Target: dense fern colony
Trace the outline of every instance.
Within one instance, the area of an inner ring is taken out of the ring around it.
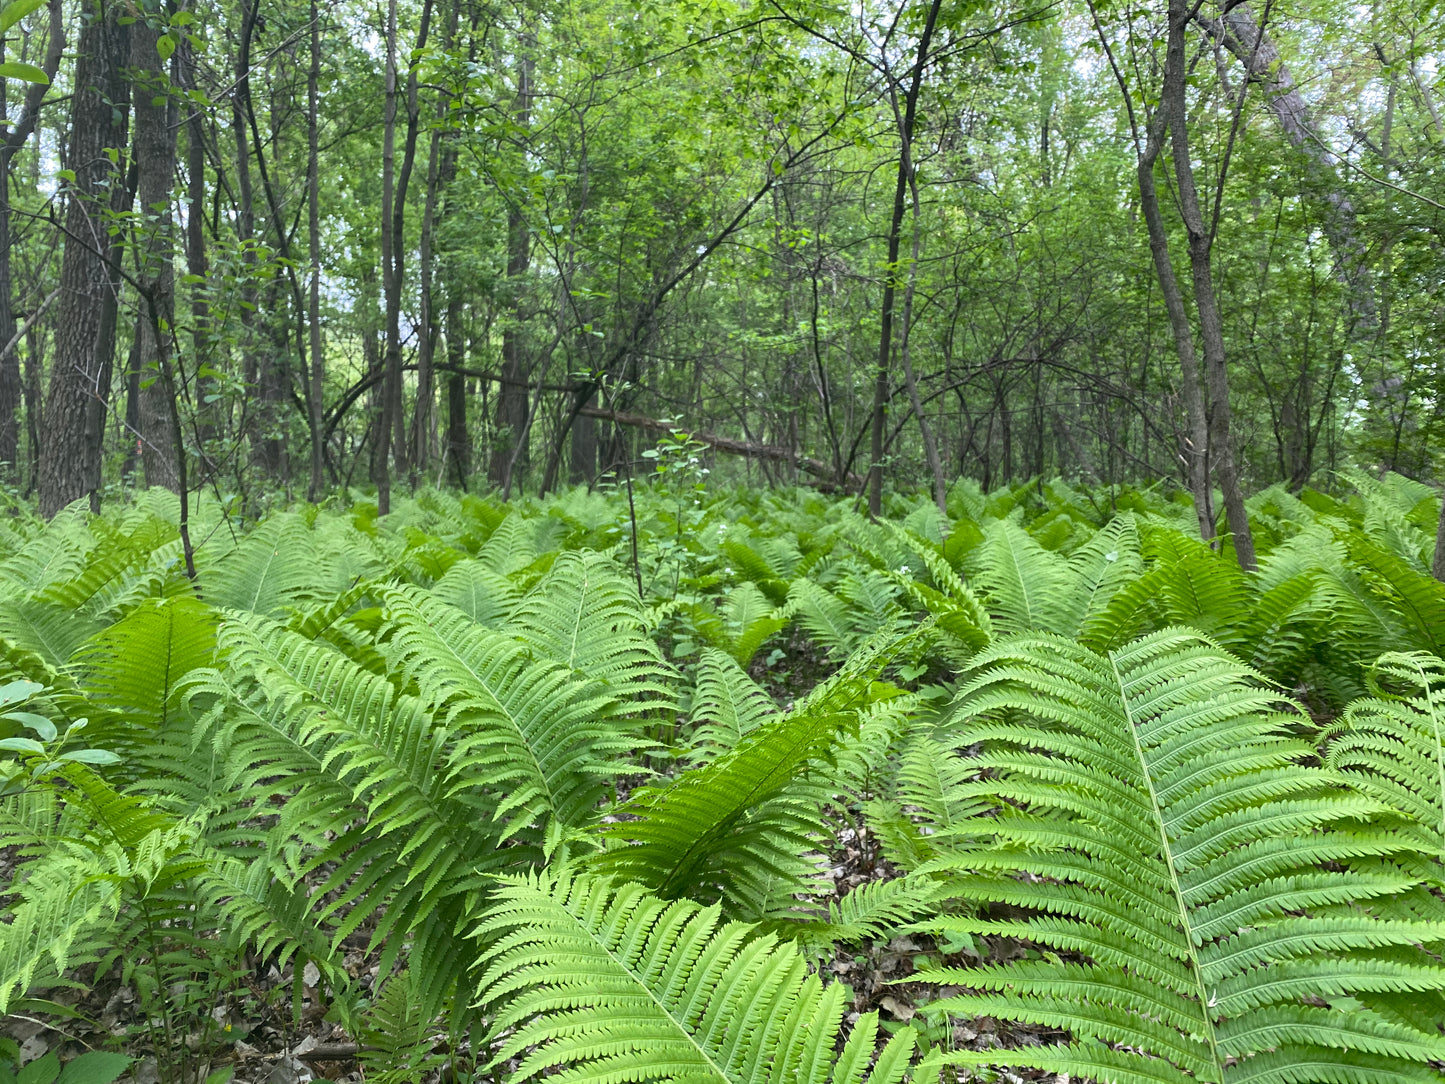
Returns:
[[[71,509],[45,525],[16,514],[0,527],[0,845],[15,860],[0,939],[0,1010],[54,1014],[117,974],[178,1044],[213,993],[258,961],[312,991],[354,1038],[368,1078],[509,1080],[776,1082],[1032,1079],[1250,1084],[1357,1084],[1440,1080],[1445,1053],[1445,588],[1428,575],[1437,497],[1406,479],[1353,477],[1347,498],[1269,489],[1251,501],[1260,568],[1250,574],[1191,534],[1192,510],[1147,491],[1081,492],[1055,481],[987,495],[958,486],[946,513],[901,499],[884,522],[807,492],[753,494],[643,489],[634,503],[580,490],[541,504],[424,494],[380,520],[371,506],[299,509],[245,525],[205,502],[191,516],[198,575],[185,576],[173,501],[156,493],[102,519]],[[899,939],[917,950],[895,998],[845,985],[833,963]],[[845,891],[837,871],[866,850],[866,872]],[[189,1043],[219,1067],[228,1054],[218,1037]]]

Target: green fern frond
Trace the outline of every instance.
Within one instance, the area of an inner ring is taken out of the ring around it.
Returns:
[[[742,738],[776,714],[776,707],[768,696],[731,657],[713,649],[703,649],[700,655],[692,704],[692,720],[697,725],[691,740],[691,758],[698,763],[734,749]]]
[[[490,628],[499,628],[517,600],[518,586],[485,562],[478,560],[464,560],[456,563],[430,588],[436,597],[466,613],[475,622]]]
[[[1074,585],[1067,560],[1060,555],[1045,549],[1025,530],[1009,520],[998,520],[989,527],[979,558],[979,572],[976,581],[985,596],[996,627],[1003,632],[1034,631],[1067,632],[1071,623],[1070,600]]]
[[[1016,639],[986,652],[958,699],[954,739],[962,746],[982,745],[973,792],[1004,804],[974,825],[994,841],[956,850],[933,864],[935,872],[957,871],[951,890],[963,898],[1008,904],[1033,918],[948,917],[931,926],[971,933],[1005,933],[1088,959],[1084,962],[1037,961],[930,972],[915,977],[968,989],[935,1007],[960,1015],[987,1015],[1068,1030],[1075,1041],[1066,1045],[949,1054],[956,1064],[1011,1064],[1121,1081],[1308,1082],[1366,1079],[1339,1069],[1295,1070],[1277,1054],[1288,1047],[1304,1066],[1348,1066],[1347,1050],[1380,1079],[1417,1074],[1445,1054],[1445,1038],[1375,1009],[1375,990],[1412,990],[1431,998],[1445,988],[1445,966],[1418,945],[1445,939],[1445,908],[1424,921],[1383,917],[1369,907],[1385,879],[1396,887],[1431,849],[1423,837],[1392,827],[1380,802],[1341,787],[1336,773],[1310,766],[1313,748],[1287,736],[1295,717],[1278,713],[1279,698],[1253,681],[1251,672],[1196,634],[1166,629],[1104,656],[1055,636]],[[1351,1012],[1326,1004],[1351,996]]]
[[[906,1028],[887,1043],[868,1074],[878,1030],[876,1014],[862,1016],[837,1054],[845,1003],[842,986],[822,986],[795,948],[738,923],[720,924],[718,908],[654,898],[637,886],[563,875],[557,878],[533,877],[504,881],[477,935],[498,941],[480,985],[483,1001],[498,1006],[494,1033],[505,1037],[492,1064],[521,1059],[513,1079],[526,1080],[560,1069],[577,1084],[618,1081],[735,1084],[794,1081],[816,1084],[900,1084],[915,1046],[915,1034]]]
[[[217,608],[248,611],[263,615],[274,615],[289,607],[326,595],[317,549],[313,537],[299,516],[284,513],[269,519],[243,538],[231,549],[202,564],[200,580],[203,597]]]
[[[767,928],[816,952],[829,952],[835,944],[857,944],[869,941],[887,941],[917,920],[936,911],[938,904],[949,895],[947,886],[927,876],[906,876],[862,883],[837,899],[827,901],[825,916],[815,920],[798,922],[777,921],[767,924]]]
[[[618,812],[630,818],[605,827],[613,846],[588,861],[603,874],[639,883],[668,898],[689,895],[710,901],[721,900],[730,913],[758,918],[783,905],[817,878],[817,866],[804,857],[812,849],[823,793],[803,769],[811,762],[828,755],[847,728],[857,728],[860,714],[868,705],[873,677],[902,646],[903,640],[884,639],[855,654],[842,669],[790,711],[751,730],[731,752],[664,785],[640,789]]]
[[[1437,656],[1424,653],[1389,653],[1378,658],[1370,679],[1375,696],[1354,701],[1327,737],[1327,764],[1347,775],[1359,790],[1377,796],[1434,834],[1445,858],[1445,663]]]
[[[545,577],[512,610],[505,626],[542,656],[606,686],[623,700],[652,699],[658,706],[672,703],[675,673],[662,657],[654,641],[646,634],[643,612],[634,587],[620,576],[611,561],[596,554],[569,553],[560,554]]]
[[[35,654],[51,669],[59,671],[66,667],[79,649],[104,627],[101,622],[85,613],[56,602],[35,598],[17,597],[0,601],[0,637],[15,649]]]

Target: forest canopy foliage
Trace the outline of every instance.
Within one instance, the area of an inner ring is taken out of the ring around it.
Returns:
[[[1259,557],[1256,571],[1198,539],[1188,497],[1037,481],[988,493],[961,481],[945,504],[900,496],[880,521],[806,490],[745,491],[688,483],[662,473],[627,497],[574,488],[550,499],[503,502],[430,490],[378,517],[375,503],[292,509],[246,525],[204,499],[191,510],[196,576],[186,574],[176,496],[158,488],[100,518],[80,509],[0,524],[1,841],[14,868],[0,933],[0,1009],[48,1024],[52,1049],[31,1073],[135,1071],[174,1081],[355,1075],[384,1080],[613,1080],[886,1082],[989,1079],[1320,1083],[1435,1080],[1445,1055],[1445,781],[1441,697],[1445,588],[1428,571],[1440,501],[1419,482],[1357,475],[1348,497],[1274,487],[1249,499]],[[111,1062],[62,1061],[89,1045]]]
[[[637,469],[640,453],[675,424],[721,453],[710,467],[758,481],[869,489],[875,515],[885,486],[973,477],[987,490],[1041,474],[1106,485],[1169,479],[1193,492],[1205,536],[1222,512],[1248,566],[1243,496],[1277,482],[1329,489],[1331,472],[1350,466],[1438,478],[1443,208],[1442,17],[1438,4],[1318,2],[1124,5],[1108,0],[995,4],[945,0],[839,5],[802,0],[690,0],[489,4],[474,0],[137,0],[13,0],[6,10],[0,202],[0,480],[51,514],[79,498],[99,505],[142,484],[244,500],[246,511],[371,484],[385,512],[393,489],[427,483],[532,495]]]

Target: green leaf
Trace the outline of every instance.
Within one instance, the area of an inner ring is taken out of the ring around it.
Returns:
[[[19,1070],[17,1078],[17,1084],[50,1084],[57,1079],[59,1071],[59,1064],[57,1054],[53,1050],[42,1057],[31,1062]]]
[[[0,707],[5,707],[11,704],[23,702],[42,690],[44,686],[35,682],[22,679],[10,682],[0,687]]]
[[[57,735],[57,730],[53,722],[41,716],[28,712],[10,712],[0,717],[16,721],[40,735],[41,741],[53,741]]]
[[[32,83],[48,85],[50,81],[43,70],[33,65],[21,62],[0,62],[0,77],[13,78]]]
[[[176,39],[168,34],[160,37],[157,41],[157,51],[163,63],[169,60],[176,50],[178,44]]]
[[[121,762],[122,758],[113,752],[97,749],[83,749],[60,754],[59,759],[67,761],[97,765],[112,765]]]
[[[0,10],[0,33],[4,33],[26,16],[44,5],[47,0],[14,0]]]
[[[44,752],[44,748],[41,743],[29,738],[17,737],[0,740],[0,750],[39,754]]]
[[[131,1064],[132,1059],[124,1055],[110,1052],[92,1051],[83,1054],[66,1064],[58,1079],[57,1084],[112,1084]],[[216,1079],[214,1074],[207,1082]],[[226,1071],[229,1077],[229,1066]]]

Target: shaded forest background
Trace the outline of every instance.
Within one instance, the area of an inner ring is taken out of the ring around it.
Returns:
[[[1203,535],[1228,527],[1245,544],[1242,492],[1276,482],[1325,485],[1345,465],[1438,478],[1445,238],[1445,136],[1440,107],[1445,11],[1407,0],[1132,5],[1115,0],[1032,0],[1018,7],[936,0],[838,6],[816,0],[493,3],[476,0],[144,0],[24,0],[5,9],[5,126],[0,145],[0,472],[13,495],[38,499],[42,513],[151,484],[259,505],[372,485],[384,512],[395,488],[437,483],[530,494],[653,468],[639,454],[680,428],[718,452],[712,468],[869,494],[928,483],[938,500],[959,475],[989,487],[1040,474],[1105,483],[1166,478],[1193,493]]]

